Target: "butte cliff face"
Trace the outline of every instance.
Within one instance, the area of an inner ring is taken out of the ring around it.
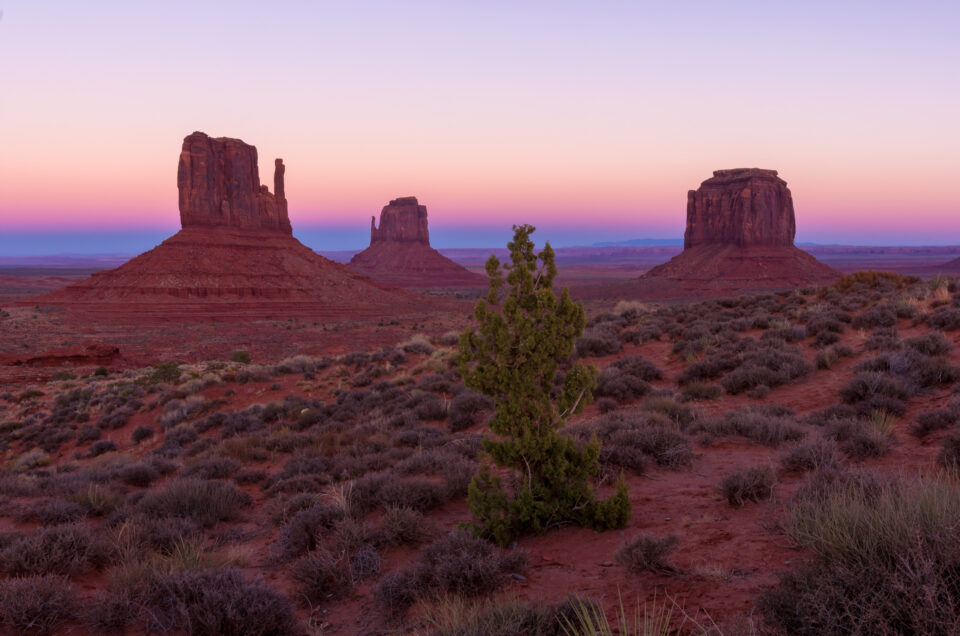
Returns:
[[[796,229],[792,197],[786,183],[776,175],[778,171],[755,169],[714,170],[713,177],[703,182],[699,189],[688,191],[687,218],[684,245],[685,249],[712,244],[735,245],[739,247],[761,246],[772,247],[792,247]]]
[[[185,138],[180,156],[177,175],[181,224],[183,228],[194,226],[209,227],[227,227],[255,230],[276,230],[291,234],[283,183],[285,168],[281,158],[275,161],[274,193],[270,193],[268,187],[260,183],[257,151],[255,147],[237,139],[225,138],[212,138],[201,132],[195,132]]]
[[[28,302],[66,305],[76,309],[140,320],[164,319],[172,314],[180,318],[244,319],[253,315],[285,316],[308,313],[314,316],[378,316],[414,308],[420,300],[414,294],[383,286],[319,255],[293,238],[287,210],[282,159],[275,160],[274,193],[260,183],[256,148],[237,139],[211,137],[197,131],[184,139],[177,172],[182,230],[153,249],[138,256],[118,268],[97,273],[85,281],[33,299]]]
[[[416,197],[404,197],[391,200],[381,211],[379,229],[375,217],[371,221],[371,239],[370,246],[353,257],[349,264],[351,268],[380,282],[400,287],[421,289],[430,288],[475,287],[485,285],[487,281],[483,276],[473,273],[442,255],[430,246],[426,206],[420,205]]]
[[[779,178],[776,170],[750,169],[717,170],[699,188],[688,193],[684,251],[666,263],[652,269],[641,278],[641,286],[650,297],[709,296],[732,295],[748,291],[770,290],[829,283],[840,274],[793,245],[796,227],[792,196],[785,181]]]

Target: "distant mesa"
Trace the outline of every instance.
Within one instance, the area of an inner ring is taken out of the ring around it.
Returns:
[[[640,280],[655,297],[735,294],[747,291],[770,290],[829,283],[839,277],[839,272],[818,261],[812,256],[794,246],[796,223],[791,192],[775,170],[744,168],[717,171],[696,190],[688,191],[686,229],[684,237],[684,251],[666,263],[651,269]]]
[[[379,229],[376,223],[376,217],[371,218],[371,237],[370,246],[353,257],[349,264],[351,268],[381,283],[412,289],[477,287],[487,284],[486,278],[467,269],[442,255],[430,246],[426,205],[420,205],[416,197],[404,197],[391,200],[381,211]]]
[[[401,307],[416,307],[417,297],[403,290],[388,288],[317,254],[293,238],[284,186],[285,167],[281,159],[275,160],[274,193],[260,183],[256,148],[237,139],[213,138],[199,131],[184,138],[177,174],[181,230],[155,248],[140,255],[117,268],[97,273],[87,280],[32,299],[27,302],[67,305],[77,309],[124,315],[139,319],[168,315],[225,318],[265,314],[282,316],[306,312],[318,316],[337,314],[378,316]]]

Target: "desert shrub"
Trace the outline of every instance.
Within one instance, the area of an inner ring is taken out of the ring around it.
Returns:
[[[97,422],[97,427],[101,429],[111,430],[121,428],[127,424],[134,414],[134,410],[129,406],[122,406],[101,416]]]
[[[614,433],[605,445],[614,456],[607,455],[608,460],[628,457],[631,449],[642,453],[653,458],[656,463],[661,466],[675,468],[688,465],[692,462],[693,454],[686,436],[676,430],[665,427],[647,427],[631,430],[624,430]],[[630,464],[623,467],[633,469],[639,474],[643,472],[643,466],[638,471],[636,465]]]
[[[815,364],[817,369],[824,370],[832,368],[839,358],[834,349],[830,348],[831,349],[824,349],[818,352],[815,358]]]
[[[676,571],[675,567],[670,562],[669,557],[679,543],[679,539],[674,535],[659,537],[649,534],[644,534],[627,541],[618,548],[614,555],[614,560],[620,565],[633,572],[641,572],[646,571],[663,573]]]
[[[351,591],[355,583],[351,576],[348,556],[344,554],[335,555],[323,548],[305,555],[295,561],[290,567],[290,576],[297,584],[304,601],[309,605],[341,597]]]
[[[940,307],[928,319],[928,324],[932,327],[944,331],[954,331],[960,329],[960,308],[952,307]]]
[[[240,510],[251,503],[252,498],[229,483],[217,481],[208,481],[191,478],[174,480],[160,489],[147,492],[137,504],[138,511],[148,516],[185,518],[194,521],[203,527],[209,528],[221,521],[231,521],[239,517]]]
[[[947,434],[943,439],[936,460],[939,465],[947,469],[956,470],[960,469],[960,431],[954,430]]]
[[[149,633],[187,632],[192,636],[277,636],[298,633],[296,617],[289,600],[270,586],[259,580],[249,581],[236,569],[184,571],[157,576],[151,579],[142,594]]]
[[[344,518],[343,509],[335,505],[324,503],[316,503],[311,506],[292,514],[289,519],[280,530],[277,540],[277,551],[282,558],[291,558],[313,550],[319,547],[322,538],[334,525],[338,521]]]
[[[6,573],[11,576],[57,574],[78,574],[93,568],[99,568],[107,564],[112,557],[109,545],[86,525],[82,523],[68,524],[42,528],[25,535],[14,538],[0,551],[0,567]]]
[[[612,399],[619,403],[627,403],[645,395],[652,389],[648,383],[634,376],[623,373],[616,369],[609,367],[601,372],[597,379],[596,396],[604,398]]]
[[[897,329],[893,327],[887,328],[878,328],[865,340],[864,347],[868,350],[893,351],[899,350],[903,344],[899,336]]]
[[[376,536],[376,541],[379,545],[386,546],[418,545],[426,540],[430,534],[430,528],[423,514],[417,510],[395,506],[388,506],[383,516],[381,517]]]
[[[145,425],[141,425],[136,427],[132,433],[131,438],[133,443],[137,444],[153,436],[154,432],[153,428]]]
[[[582,336],[576,340],[576,352],[581,357],[599,357],[613,354],[619,352],[621,348],[621,342],[618,336],[619,330],[618,325],[602,324],[584,330]]]
[[[911,391],[902,381],[882,372],[872,371],[864,371],[858,373],[846,384],[840,390],[840,395],[844,402],[851,404],[865,401],[876,396],[880,396],[902,401],[910,397]]]
[[[720,385],[699,381],[693,381],[685,385],[681,390],[681,396],[686,401],[706,401],[718,398],[722,393],[722,389]]]
[[[831,442],[824,439],[817,439],[809,442],[794,444],[788,447],[781,453],[780,458],[781,469],[785,472],[798,473],[830,467],[836,463],[836,446]]]
[[[422,549],[414,563],[400,571],[384,577],[374,590],[374,599],[396,612],[402,612],[417,599],[439,594],[454,594],[466,596],[474,596],[492,592],[502,586],[508,574],[525,570],[527,558],[526,552],[518,550],[506,552],[484,540],[460,531],[442,537]]]
[[[708,437],[718,437],[739,436],[774,448],[785,442],[797,441],[805,437],[806,431],[797,425],[791,412],[775,407],[749,406],[730,411],[719,418],[708,419],[700,422],[689,431],[693,433],[702,433]]]
[[[678,428],[685,428],[694,422],[696,418],[693,410],[688,406],[679,402],[671,397],[660,395],[656,395],[648,398],[644,401],[641,408],[645,411],[662,415],[675,424]]]
[[[197,477],[201,479],[225,479],[230,477],[236,473],[240,468],[240,464],[233,459],[221,457],[208,457],[193,464],[185,468],[181,473],[181,477]]]
[[[952,347],[952,343],[946,338],[942,332],[936,331],[931,331],[926,334],[906,339],[904,342],[905,345],[927,356],[933,356],[942,355],[948,353]]]
[[[43,499],[30,504],[17,514],[18,521],[23,522],[34,521],[41,525],[54,525],[77,521],[85,517],[87,513],[86,509],[78,504],[60,499]]]
[[[429,355],[434,352],[434,348],[427,337],[421,334],[418,334],[398,345],[398,348],[409,354],[416,354]]]
[[[95,517],[102,517],[112,514],[123,502],[124,498],[123,494],[115,490],[96,483],[92,483],[72,494],[69,498],[72,502],[78,504],[86,510],[88,515]]]
[[[610,364],[599,374],[594,395],[616,399],[619,403],[625,403],[647,394],[651,390],[648,381],[662,379],[662,373],[651,363],[639,355],[625,357]]]
[[[78,445],[97,440],[101,438],[101,430],[96,427],[87,425],[81,427],[78,431],[76,437],[76,441]]]
[[[851,431],[848,437],[841,443],[840,448],[850,459],[862,460],[874,457],[879,457],[889,452],[891,437],[889,433],[869,423],[863,423]]]
[[[855,633],[868,634],[919,633],[951,633],[960,620],[956,604],[941,600],[960,596],[958,533],[960,526],[960,497],[954,483],[942,478],[909,480],[892,477],[881,481],[854,476],[836,478],[812,488],[801,489],[784,522],[786,532],[796,543],[815,552],[815,561],[780,575],[779,584],[763,595],[759,606],[772,629],[793,634]]]
[[[450,430],[454,432],[461,431],[478,423],[483,412],[493,410],[494,404],[488,397],[470,390],[463,390],[454,397],[450,405],[449,422]]]
[[[874,306],[854,316],[851,324],[854,329],[871,329],[879,327],[894,327],[897,323],[898,319],[895,311],[892,307]]]
[[[724,388],[728,393],[735,394],[763,385],[769,387],[777,387],[809,373],[810,367],[799,353],[783,351],[771,348],[766,348],[744,357],[740,365],[728,373],[721,382]]]
[[[146,379],[146,384],[174,384],[180,379],[180,371],[178,363],[174,362],[158,363],[153,366],[153,371]]]
[[[95,457],[110,452],[114,452],[118,450],[118,447],[116,443],[110,440],[100,440],[90,445],[88,453],[90,457]]]
[[[379,494],[378,498],[381,505],[406,507],[423,512],[438,507],[450,499],[450,495],[446,485],[424,477],[409,477],[400,479],[393,479],[385,483]]]
[[[917,415],[914,423],[910,428],[910,432],[915,436],[921,438],[935,431],[951,428],[957,424],[958,420],[958,415],[953,409],[938,409],[926,412]]]
[[[739,470],[726,476],[720,484],[720,492],[727,500],[730,505],[740,507],[748,501],[760,501],[772,497],[775,478],[773,471],[767,466],[758,466]]]
[[[230,357],[230,361],[242,364],[248,364],[252,361],[249,352],[242,350],[238,350],[233,352]]]
[[[10,633],[25,634],[50,634],[62,623],[75,617],[78,609],[73,586],[65,577],[49,575],[12,578],[0,581],[0,622]]]

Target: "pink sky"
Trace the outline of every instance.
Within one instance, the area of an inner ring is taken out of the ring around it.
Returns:
[[[242,139],[259,147],[262,181],[272,184],[272,158],[283,157],[287,166],[287,192],[293,226],[357,227],[361,234],[390,197],[414,195],[430,208],[431,227],[505,227],[518,221],[574,230],[586,227],[597,240],[681,236],[687,193],[716,169],[753,166],[778,169],[794,194],[800,241],[863,243],[960,243],[960,122],[960,43],[960,10],[955,2],[735,3],[545,3],[353,2],[201,3],[29,2],[4,2],[0,36],[0,233],[177,227],[176,164],[182,138],[194,130]]]

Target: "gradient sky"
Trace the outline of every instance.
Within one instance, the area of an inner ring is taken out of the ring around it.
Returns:
[[[284,157],[291,219],[296,233],[317,249],[363,248],[368,240],[369,219],[392,197],[415,194],[429,209],[434,246],[502,246],[514,222],[538,225],[537,242],[550,238],[556,246],[645,237],[680,237],[684,228],[686,193],[717,169],[754,166],[777,169],[793,191],[800,241],[860,244],[960,244],[960,2],[776,2],[363,1],[319,2],[171,1],[164,2],[0,0],[0,256],[33,252],[136,252],[178,229],[176,167],[182,138],[194,130],[243,139],[259,148],[262,181],[272,185],[272,158]]]

